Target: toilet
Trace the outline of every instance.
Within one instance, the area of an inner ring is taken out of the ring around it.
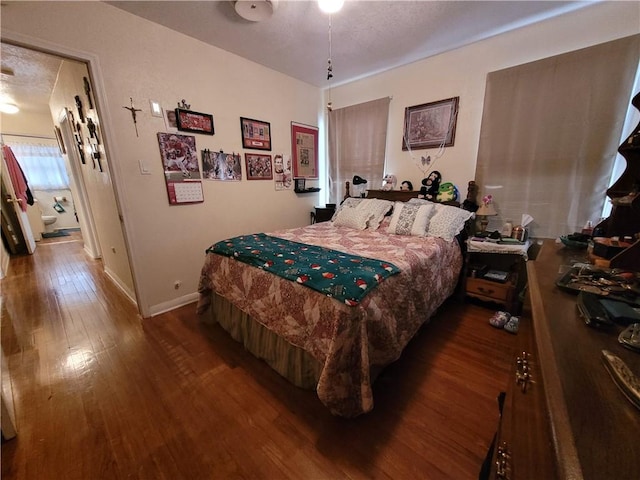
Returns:
[[[45,226],[45,231],[46,233],[50,233],[54,231],[54,227],[50,226],[52,225],[57,221],[57,217],[56,216],[46,215],[42,215],[42,220]]]

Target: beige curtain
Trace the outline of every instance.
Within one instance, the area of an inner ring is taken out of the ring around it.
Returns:
[[[492,194],[499,215],[490,219],[489,230],[499,229],[506,220],[512,220],[514,225],[519,224],[524,213],[535,218],[529,230],[531,237],[552,238],[580,230],[587,221],[595,223],[599,220],[606,197],[606,191],[618,147],[621,141],[623,123],[633,94],[631,90],[639,66],[640,50],[640,34],[622,39],[488,74],[487,80],[476,174],[480,197]]]
[[[345,181],[351,181],[354,175],[358,175],[368,181],[366,188],[381,188],[381,183],[384,173],[385,149],[390,98],[386,97],[360,104],[333,110],[329,114],[329,158],[328,167],[329,193],[330,203],[340,203],[344,197],[345,191],[344,187]]]

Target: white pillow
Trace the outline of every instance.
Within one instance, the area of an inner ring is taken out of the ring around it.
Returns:
[[[407,203],[415,204],[428,205],[433,205],[436,203],[434,202],[429,200],[417,198],[410,198]]]
[[[364,199],[357,205],[356,209],[358,210],[367,212],[368,216],[368,228],[372,230],[377,229],[387,213],[393,208],[393,202],[379,199]]]
[[[390,223],[386,232],[400,235],[425,236],[432,216],[435,212],[434,205],[423,205],[415,203],[395,202],[394,208]]]
[[[474,213],[457,207],[439,204],[434,204],[435,212],[428,226],[427,232],[427,236],[439,237],[452,242],[456,235],[461,232],[464,227],[466,221],[474,216]]]
[[[370,216],[368,212],[366,211],[355,208],[348,207],[339,210],[332,221],[335,226],[343,226],[359,230],[363,230],[367,228],[367,222]]]
[[[348,197],[343,201],[336,211],[332,217],[332,222],[336,219],[341,210],[349,208],[354,208],[358,206],[358,204],[362,202],[365,198],[357,197]]]

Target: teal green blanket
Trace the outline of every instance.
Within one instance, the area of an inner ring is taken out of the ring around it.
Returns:
[[[388,262],[349,254],[326,248],[291,241],[260,233],[241,236],[221,241],[207,249],[207,253],[214,253],[227,256],[270,272],[318,291],[352,306],[358,305],[365,295],[386,278],[400,272],[399,268]]]

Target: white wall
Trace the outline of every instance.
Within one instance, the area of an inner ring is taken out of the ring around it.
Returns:
[[[100,249],[95,249],[101,256],[104,269],[131,299],[136,297],[132,273],[110,173],[110,158],[101,150],[100,164],[92,158],[88,145],[90,140],[88,130],[83,124],[78,113],[75,96],[79,95],[83,101],[83,116],[94,119],[98,129],[103,130],[95,111],[89,109],[89,103],[84,94],[84,77],[88,76],[87,66],[80,62],[64,60],[61,64],[49,104],[51,115],[57,126],[64,111],[73,112],[76,123],[80,125],[79,134],[83,139],[85,154],[85,164],[78,160],[76,144],[66,145],[67,151],[66,159],[70,176],[73,170],[70,163],[75,162],[78,174],[77,183],[71,182],[77,193],[78,201],[81,201],[80,188],[84,188],[88,204],[78,209],[85,241],[90,237],[90,225],[94,225]],[[71,206],[63,203],[63,207]],[[98,168],[101,163],[102,171]]]
[[[331,96],[334,109],[387,96],[393,96],[390,107],[386,154],[386,173],[395,174],[399,182],[409,180],[419,189],[423,174],[416,164],[426,152],[433,155],[436,150],[402,151],[402,142],[405,108],[443,99],[460,96],[460,105],[454,146],[446,148],[444,155],[435,162],[434,169],[442,173],[444,181],[450,181],[458,186],[462,199],[466,198],[468,180],[474,180],[484,98],[486,75],[490,72],[627,36],[640,32],[640,4],[636,2],[602,2],[565,15],[493,37],[489,39],[358,81],[331,89]]]
[[[290,153],[290,121],[316,125],[321,98],[318,89],[100,2],[16,2],[2,6],[2,38],[90,60],[107,147],[110,171],[114,179],[126,231],[140,307],[144,315],[154,314],[194,298],[205,249],[214,242],[236,234],[297,226],[309,223],[309,213],[317,202],[317,194],[296,195],[293,191],[276,191],[272,181],[204,182],[204,204],[169,206],[156,134],[165,130],[163,119],[150,116],[149,101],[156,100],[165,108],[173,108],[184,98],[193,110],[213,114],[215,126],[215,136],[196,135],[196,146],[199,151],[205,148],[242,153],[239,116],[271,122],[273,150],[269,153]],[[128,106],[131,96],[138,109],[138,137],[135,132]],[[139,166],[142,159],[152,174],[142,176]],[[179,290],[173,289],[176,279],[183,283]]]

